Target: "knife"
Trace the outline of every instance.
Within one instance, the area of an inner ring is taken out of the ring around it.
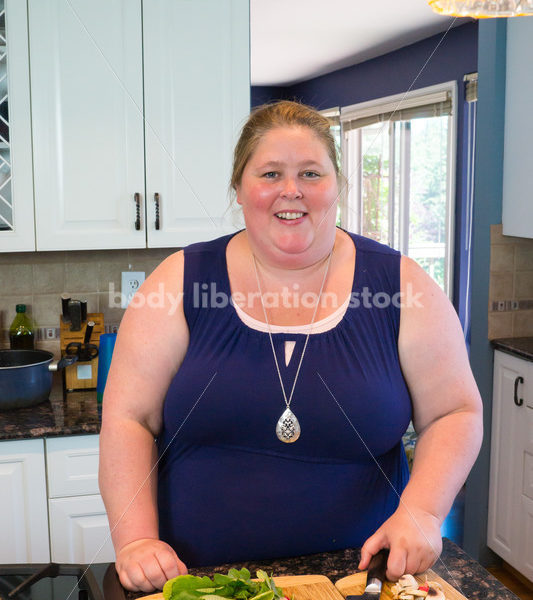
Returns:
[[[79,300],[68,300],[68,310],[70,317],[71,324],[70,331],[81,331],[81,304]]]
[[[386,578],[386,570],[389,553],[389,549],[382,549],[370,559],[367,575],[367,583],[363,595],[352,595],[346,596],[345,600],[379,600],[381,593],[383,583]]]

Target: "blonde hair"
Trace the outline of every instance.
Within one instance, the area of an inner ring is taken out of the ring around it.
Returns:
[[[234,191],[241,182],[243,172],[247,164],[261,139],[269,130],[280,127],[308,127],[324,145],[333,164],[338,178],[341,176],[339,167],[335,140],[331,132],[328,120],[312,107],[293,101],[278,101],[270,104],[265,104],[254,109],[243,127],[234,151],[233,167],[230,186]]]

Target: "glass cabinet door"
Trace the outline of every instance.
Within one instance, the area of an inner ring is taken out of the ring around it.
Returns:
[[[35,250],[33,202],[32,157],[28,49],[27,12],[26,3],[18,0],[0,0],[0,251]]]
[[[0,231],[11,231],[14,229],[13,224],[13,212],[11,188],[11,167],[9,141],[8,89],[7,64],[7,47],[5,21],[5,4],[4,0],[0,0]]]

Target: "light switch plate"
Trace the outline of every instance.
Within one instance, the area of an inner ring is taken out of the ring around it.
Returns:
[[[125,272],[122,272],[121,285],[121,308],[127,308],[133,296],[138,290],[145,279],[145,272],[138,272],[129,271]]]

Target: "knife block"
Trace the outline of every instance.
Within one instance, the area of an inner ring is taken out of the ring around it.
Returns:
[[[64,384],[65,390],[95,389],[97,385],[98,361],[98,356],[91,361],[77,362],[72,365],[68,366],[64,369]],[[82,323],[82,327],[80,331],[70,331],[70,323],[65,321],[60,316],[60,348],[62,357],[66,354],[66,348],[69,343],[74,342],[83,343],[87,324],[87,321],[94,321],[95,324],[91,336],[90,343],[99,347],[99,341],[100,335],[104,333],[104,317],[103,313],[88,313],[87,320]]]

